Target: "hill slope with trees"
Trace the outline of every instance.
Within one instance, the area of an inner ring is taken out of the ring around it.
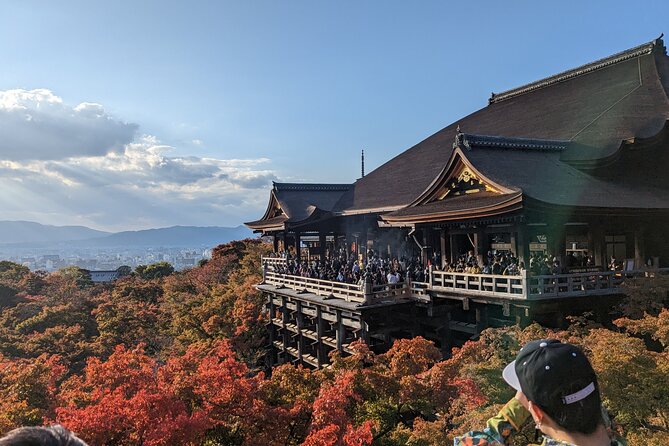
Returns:
[[[523,342],[540,337],[554,337],[580,345],[589,356],[599,376],[605,402],[618,428],[627,435],[630,445],[665,444],[669,435],[669,312],[667,308],[668,279],[664,277],[641,279],[628,283],[628,295],[613,326],[603,327],[584,317],[574,318],[568,330],[551,331],[537,325],[487,330],[444,359],[431,342],[421,338],[397,341],[385,354],[374,354],[362,343],[352,343],[355,355],[332,358],[332,367],[317,372],[285,364],[265,371],[263,357],[266,346],[263,297],[253,287],[261,280],[259,260],[270,248],[258,240],[246,240],[218,246],[209,262],[181,273],[150,265],[111,284],[93,285],[82,270],[69,268],[47,275],[10,262],[0,262],[0,434],[18,426],[61,423],[93,445],[339,445],[426,446],[452,444],[453,436],[484,425],[486,419],[497,411],[514,393],[501,379],[501,368],[514,358]],[[534,439],[534,428],[527,425],[518,444]]]

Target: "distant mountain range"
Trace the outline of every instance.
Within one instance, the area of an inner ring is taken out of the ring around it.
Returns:
[[[216,227],[176,226],[172,227],[113,233],[95,230],[82,226],[54,226],[25,221],[0,221],[0,245],[16,247],[23,246],[56,246],[66,244],[73,247],[116,247],[129,246],[180,247],[213,246],[233,240],[241,239],[253,236],[252,232],[242,225],[235,227]]]

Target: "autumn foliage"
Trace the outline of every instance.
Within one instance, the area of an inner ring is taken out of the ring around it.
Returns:
[[[12,262],[0,262],[0,434],[19,426],[61,423],[93,445],[186,445],[427,446],[452,444],[453,436],[480,427],[514,394],[499,373],[527,340],[551,336],[581,345],[597,371],[606,407],[631,444],[665,444],[669,434],[669,279],[664,277],[641,279],[627,284],[629,296],[618,310],[620,317],[606,327],[582,317],[573,319],[570,329],[553,332],[538,325],[485,330],[479,338],[454,349],[446,360],[429,339],[398,339],[386,353],[376,354],[360,341],[350,345],[351,355],[332,354],[330,368],[314,371],[286,364],[267,370],[263,359],[267,343],[262,296],[253,286],[261,280],[259,259],[269,248],[257,239],[217,246],[210,261],[184,272],[173,272],[168,265],[150,265],[109,285],[93,285],[82,270],[71,267],[52,274],[33,272]],[[520,433],[519,445],[534,440],[531,426]]]

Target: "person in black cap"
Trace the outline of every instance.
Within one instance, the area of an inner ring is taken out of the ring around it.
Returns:
[[[473,431],[455,438],[454,446],[501,446],[509,444],[513,436],[531,416],[539,429],[544,435],[541,446],[625,446],[624,440],[612,436],[608,417],[602,407],[596,374],[587,358],[578,347],[552,339],[531,341],[520,350],[516,359],[505,367],[502,377],[517,391],[516,396],[501,409],[498,415],[488,420],[487,427],[481,431]]]
[[[29,427],[23,427],[12,430],[0,439],[0,446],[88,446],[80,439],[71,432],[60,425],[53,425],[46,427],[39,427],[35,426]]]

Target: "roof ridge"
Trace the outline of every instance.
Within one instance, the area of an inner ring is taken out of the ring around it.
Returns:
[[[492,148],[501,148],[546,151],[561,151],[567,148],[569,141],[563,140],[556,140],[529,138],[508,137],[500,136],[472,134],[458,132],[453,143],[454,148],[460,146],[470,149],[474,146],[480,146]]]
[[[284,183],[272,182],[275,190],[312,191],[344,191],[348,190],[351,186],[351,184],[333,183]]]
[[[489,99],[489,104],[500,102],[513,97],[539,89],[583,75],[602,68],[640,56],[653,53],[656,49],[666,55],[666,48],[662,39],[663,35],[652,41],[592,62],[556,74],[497,94],[493,93]]]

